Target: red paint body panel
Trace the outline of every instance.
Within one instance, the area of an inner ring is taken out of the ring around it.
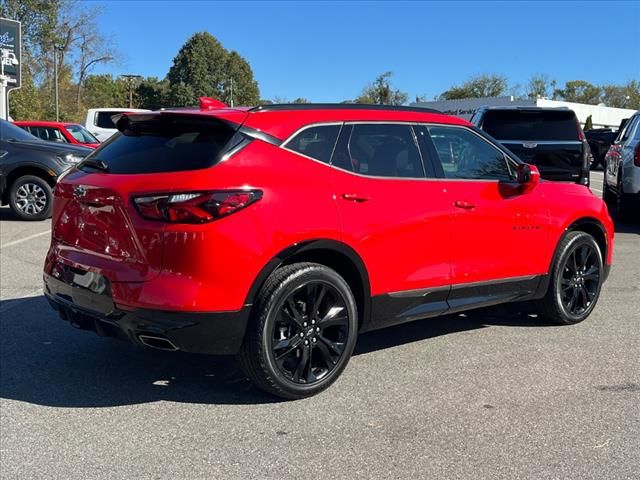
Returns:
[[[196,171],[122,175],[74,171],[61,179],[55,193],[52,242],[44,272],[49,274],[56,262],[102,274],[111,281],[114,302],[121,307],[193,312],[220,312],[241,310],[259,273],[283,250],[308,240],[327,239],[343,243],[355,251],[363,262],[370,280],[370,295],[548,273],[554,250],[565,230],[577,220],[593,218],[606,228],[608,246],[607,264],[612,262],[613,226],[604,204],[582,185],[542,182],[528,193],[519,192],[516,186],[493,182],[429,179],[389,179],[368,177],[345,172],[258,139],[253,141],[240,152],[210,168]],[[134,196],[238,188],[261,189],[263,199],[233,214],[206,224],[174,224],[144,219],[134,207]],[[334,110],[251,112],[239,109],[168,112],[172,114],[211,115],[256,129],[282,139],[309,123],[357,120],[449,123],[468,126],[464,120],[437,114],[402,111]],[[363,202],[344,199],[343,194],[365,197]],[[81,185],[87,192],[80,200],[74,192]],[[476,205],[469,209],[456,207],[456,201]]]

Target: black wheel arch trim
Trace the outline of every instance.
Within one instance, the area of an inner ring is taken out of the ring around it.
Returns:
[[[366,330],[371,320],[371,292],[368,272],[363,261],[357,252],[345,243],[336,240],[319,238],[321,239],[309,240],[292,245],[282,250],[271,259],[260,271],[254,280],[246,297],[245,302],[245,306],[252,306],[260,290],[268,278],[276,269],[285,264],[291,259],[303,254],[309,254],[325,252],[332,252],[343,256],[349,259],[355,267],[358,272],[362,290],[362,303],[363,311],[359,312],[362,320],[359,330]]]
[[[609,249],[607,232],[603,224],[597,219],[593,217],[583,217],[576,220],[566,227],[565,230],[556,243],[551,262],[548,267],[548,274],[544,276],[540,284],[536,293],[536,298],[542,298],[547,291],[551,277],[551,273],[558,256],[558,247],[565,236],[570,232],[578,230],[579,231],[584,231],[580,227],[588,226],[589,227],[596,227],[601,232],[604,239],[604,251],[602,251],[603,267],[603,278],[602,282],[606,281],[610,271],[610,266],[606,261]],[[597,238],[595,242],[599,242]]]

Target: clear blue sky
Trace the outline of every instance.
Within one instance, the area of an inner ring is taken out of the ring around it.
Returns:
[[[561,83],[573,79],[583,79],[596,83],[620,83],[640,78],[640,2],[379,2],[246,2],[242,3],[158,1],[94,2],[104,7],[102,31],[113,38],[124,57],[119,65],[102,68],[99,73],[133,73],[164,78],[180,46],[197,31],[209,31],[229,50],[236,50],[248,60],[259,83],[262,98],[284,97],[288,99],[303,97],[316,102],[342,101],[357,96],[365,85],[382,72],[393,71],[393,84],[411,96],[426,95],[430,98],[476,74],[488,72],[505,75],[512,84],[525,84],[532,73],[544,73]]]

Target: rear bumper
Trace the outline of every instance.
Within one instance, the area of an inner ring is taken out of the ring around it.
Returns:
[[[180,312],[145,309],[124,310],[113,303],[108,282],[102,277],[89,282],[81,281],[82,286],[68,278],[60,279],[44,274],[44,293],[50,304],[59,314],[61,318],[68,321],[76,328],[94,331],[99,335],[123,339],[136,344],[167,350],[180,350],[188,352],[210,354],[234,354],[238,352],[242,343],[248,320],[250,305],[233,312]]]

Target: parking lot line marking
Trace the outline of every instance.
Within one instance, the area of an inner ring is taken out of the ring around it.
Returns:
[[[49,230],[42,232],[38,233],[13,241],[0,245],[0,248],[4,248],[12,246],[40,237],[44,235],[50,234],[50,230]]]
[[[603,190],[598,189],[594,188],[591,188],[592,191],[597,191],[595,192],[603,193]]]

